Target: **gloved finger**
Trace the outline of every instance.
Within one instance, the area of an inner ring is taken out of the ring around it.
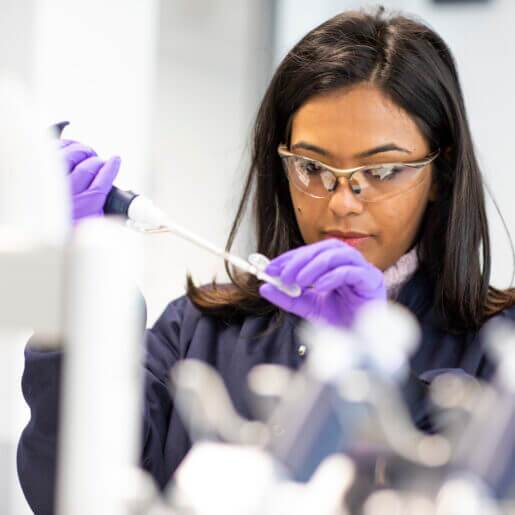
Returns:
[[[322,275],[333,269],[342,265],[360,265],[368,268],[368,265],[361,254],[357,255],[349,245],[326,249],[321,252],[310,260],[302,267],[298,269],[297,274],[293,281],[301,286],[308,286],[312,284]],[[287,271],[286,266],[281,274],[281,279]]]
[[[121,158],[118,156],[114,156],[108,159],[95,177],[90,187],[91,188],[102,192],[107,195],[111,189],[114,181],[119,171],[121,162]]]
[[[282,281],[287,284],[291,284],[297,282],[297,277],[303,268],[318,257],[327,252],[334,252],[330,255],[335,255],[340,254],[340,262],[360,264],[365,264],[364,258],[357,250],[341,241],[337,240],[335,245],[326,247],[319,246],[316,253],[309,249],[309,252],[299,251],[297,255],[293,256],[284,266],[279,275]],[[305,287],[311,283],[309,281],[304,283]],[[313,275],[313,268],[310,273]]]
[[[315,255],[326,248],[332,248],[342,243],[334,238],[332,239],[326,239],[310,244],[301,246],[283,253],[270,261],[265,270],[265,271],[271,275],[278,275],[286,263],[296,256],[297,256],[299,252],[304,252],[308,255]]]
[[[259,292],[262,297],[266,299],[270,302],[287,311],[290,311],[294,302],[294,298],[293,298],[277,289],[276,287],[268,283],[264,283],[259,287]]]
[[[82,161],[74,167],[70,175],[72,195],[75,195],[84,191],[89,188],[97,174],[104,164],[105,162],[97,156],[93,156]]]
[[[300,297],[293,298],[277,289],[276,287],[269,283],[265,283],[260,286],[259,291],[260,295],[268,301],[284,310],[305,318],[317,318],[319,308],[318,295],[312,290],[308,290],[302,293]]]
[[[83,218],[93,216],[101,216],[103,213],[103,207],[107,196],[103,192],[96,190],[87,190],[74,197],[72,205],[72,212],[73,220],[77,220]]]
[[[73,143],[67,146],[66,146],[60,150],[60,154],[64,160],[67,167],[67,171],[71,172],[76,165],[80,162],[90,157],[98,155],[92,148],[91,148],[79,143]]]
[[[320,253],[329,249],[344,249],[350,255],[354,255],[356,262],[361,261],[365,262],[364,258],[359,251],[342,241],[335,238],[330,238],[319,241],[315,243],[296,248],[281,255],[270,262],[265,271],[271,275],[282,275],[285,271],[285,278],[291,282],[294,277],[299,266],[309,261]]]
[[[319,277],[317,281],[313,284],[313,288],[320,293],[332,291],[345,285],[349,286],[351,291],[358,296],[366,296],[369,294],[375,294],[385,289],[383,275],[378,269],[374,270],[373,267],[365,268],[361,266],[348,265],[344,265],[331,270]]]

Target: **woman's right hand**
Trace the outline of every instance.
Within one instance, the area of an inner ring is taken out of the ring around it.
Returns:
[[[121,158],[115,155],[106,161],[102,160],[93,149],[75,141],[60,139],[59,144],[59,153],[65,165],[69,180],[72,199],[72,214],[73,222],[76,223],[81,219],[92,216],[102,216],[105,202],[120,168]]]

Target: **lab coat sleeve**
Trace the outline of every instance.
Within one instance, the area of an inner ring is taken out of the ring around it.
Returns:
[[[170,370],[181,356],[181,333],[185,303],[185,297],[170,303],[153,327],[147,331],[145,341],[145,391],[142,466],[151,473],[162,490],[170,478],[165,464],[164,451],[169,428],[169,423],[173,407],[170,389]]]
[[[25,367],[22,379],[22,391],[31,411],[31,417],[21,436],[18,446],[17,455],[17,464],[20,483],[26,498],[32,510],[38,515],[53,515],[56,462],[57,440],[57,424],[59,408],[59,388],[62,360],[62,353],[58,351],[39,351],[32,348],[29,343],[25,351]]]
[[[26,498],[32,510],[38,515],[54,514],[60,387],[63,353],[59,351],[38,351],[29,343],[25,351],[25,367],[22,379],[22,391],[31,413],[30,421],[23,431],[18,444],[17,461],[19,480]],[[141,461],[142,466],[151,473],[157,482],[162,486],[167,482],[164,467],[163,451],[172,405],[168,384],[169,370],[175,362],[179,355],[180,328],[185,301],[181,298],[169,305],[153,327],[145,332],[144,384],[145,388],[143,411],[143,441]]]

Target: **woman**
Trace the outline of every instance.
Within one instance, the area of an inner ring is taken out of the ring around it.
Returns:
[[[255,125],[252,163],[239,209],[228,241],[230,248],[248,201],[253,202],[258,252],[273,258],[266,271],[303,287],[302,296],[293,299],[247,275],[231,274],[231,284],[197,288],[189,277],[187,295],[171,302],[154,326],[147,331],[146,390],[142,463],[163,488],[192,444],[169,395],[168,372],[178,359],[197,358],[213,365],[223,378],[238,412],[250,417],[245,391],[247,372],[258,363],[275,363],[297,369],[307,351],[298,341],[294,329],[301,319],[319,320],[348,328],[362,305],[372,300],[393,299],[410,309],[421,325],[424,338],[411,363],[413,376],[425,381],[440,369],[459,368],[475,376],[488,379],[492,372],[482,350],[481,326],[492,316],[515,318],[515,290],[500,291],[489,286],[490,248],[482,180],[474,151],[454,61],[445,43],[428,27],[399,15],[388,19],[381,8],[376,14],[346,11],[307,34],[282,61],[264,97]],[[53,500],[60,353],[42,353],[27,349],[23,388],[33,416],[19,443],[18,461],[21,483],[35,513],[50,513]],[[61,150],[71,173],[76,218],[98,214],[120,163],[115,158],[104,163],[92,150],[72,142]],[[409,404],[416,425],[431,430],[425,403],[420,399]]]

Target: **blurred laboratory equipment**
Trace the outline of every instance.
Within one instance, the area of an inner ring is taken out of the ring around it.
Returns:
[[[7,365],[9,339],[16,330],[35,333],[28,346],[41,352],[51,352],[59,348],[66,352],[61,410],[58,473],[56,498],[57,514],[125,514],[139,501],[134,492],[148,492],[149,479],[141,472],[135,473],[139,456],[141,400],[141,358],[142,312],[134,280],[142,263],[139,239],[121,224],[107,219],[86,220],[71,233],[68,183],[49,134],[39,127],[44,127],[21,82],[1,76],[0,84],[0,272],[2,281],[0,363]],[[16,457],[2,454],[0,461],[1,473],[8,490],[15,487],[15,480],[11,476]],[[8,403],[5,416],[8,423],[11,416]],[[123,435],[114,429],[121,424],[124,428]],[[12,514],[8,503],[3,513]],[[91,420],[102,420],[103,424],[92,424]],[[8,391],[5,397],[9,399],[15,393]],[[7,490],[6,503],[12,497]],[[3,390],[4,373],[0,375]]]
[[[515,361],[515,328],[507,322],[489,328],[488,336],[492,357],[499,365],[491,385],[483,384],[460,370],[442,370],[430,384],[418,384],[432,399],[435,427],[440,423],[438,434],[422,432],[413,425],[401,389],[411,376],[407,365],[420,337],[418,326],[410,313],[398,305],[374,303],[362,310],[352,331],[305,324],[299,333],[308,350],[305,364],[296,372],[271,364],[259,365],[248,376],[261,419],[257,421],[246,420],[236,413],[217,373],[204,363],[193,360],[178,363],[172,371],[172,382],[178,409],[184,414],[194,443],[193,448],[179,467],[167,491],[166,502],[177,513],[200,514],[237,513],[280,515],[293,512],[304,514],[397,514],[448,515],[456,513],[473,515],[514,513],[515,459],[513,437],[513,365]]]

